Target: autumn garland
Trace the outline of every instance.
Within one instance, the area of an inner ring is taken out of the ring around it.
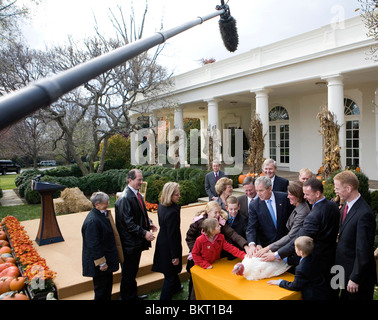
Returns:
[[[24,228],[16,218],[12,216],[7,216],[1,220],[1,225],[5,226],[17,261],[21,264],[20,268],[22,269],[23,276],[27,278],[29,281],[36,280],[37,276],[38,280],[51,281],[56,277],[56,272],[50,270],[46,263],[46,260],[38,254]]]

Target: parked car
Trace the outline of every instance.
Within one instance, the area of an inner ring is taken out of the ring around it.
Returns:
[[[42,166],[56,166],[56,161],[54,160],[47,160],[39,162],[39,164],[37,165]]]
[[[21,167],[17,164],[10,160],[0,160],[0,172],[4,175],[8,172],[16,172],[17,174],[20,173]]]

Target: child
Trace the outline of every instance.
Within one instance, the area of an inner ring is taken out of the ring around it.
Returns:
[[[318,268],[319,266],[315,263],[311,254],[314,246],[313,239],[306,236],[300,236],[295,241],[295,250],[297,255],[301,257],[300,263],[296,268],[294,281],[290,282],[282,279],[268,281],[268,284],[274,285],[278,285],[283,288],[294,291],[301,291],[303,300],[325,300],[328,296],[328,288],[325,280]]]
[[[205,269],[209,269],[212,268],[212,263],[220,258],[221,251],[223,249],[237,257],[244,260],[245,253],[232,245],[225,240],[224,235],[220,233],[220,226],[217,219],[213,218],[208,218],[203,221],[202,226],[202,235],[198,237],[194,245],[192,252],[192,256],[195,264],[200,266]]]
[[[228,219],[227,223],[240,235],[244,238],[246,238],[246,227],[248,223],[248,218],[244,215],[243,214],[239,214],[240,206],[236,197],[235,196],[231,196],[227,198],[226,203],[227,203]]]

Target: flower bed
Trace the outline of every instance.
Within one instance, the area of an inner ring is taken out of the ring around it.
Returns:
[[[56,289],[53,280],[56,276],[56,272],[50,270],[46,263],[46,260],[39,255],[32,242],[24,229],[24,228],[16,218],[8,215],[7,217],[3,218],[0,225],[5,231],[12,251],[11,255],[15,258],[15,261],[22,275],[25,279],[25,285],[24,289],[30,299],[35,300],[46,299],[47,294],[50,292],[56,293]]]
[[[146,201],[145,202],[145,203],[147,211],[152,212],[157,212],[158,204],[150,203]]]

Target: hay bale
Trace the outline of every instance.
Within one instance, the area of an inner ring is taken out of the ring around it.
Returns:
[[[55,213],[58,214],[62,214],[67,213],[67,208],[63,199],[59,198],[55,199],[53,199]]]
[[[83,212],[88,211],[92,209],[92,204],[90,200],[86,198],[86,197],[81,190],[77,187],[73,188],[67,188],[62,191],[59,199],[61,199],[64,201],[64,210],[67,210],[63,213],[72,213]],[[61,202],[57,200],[58,206],[60,205],[63,207],[60,203]]]

